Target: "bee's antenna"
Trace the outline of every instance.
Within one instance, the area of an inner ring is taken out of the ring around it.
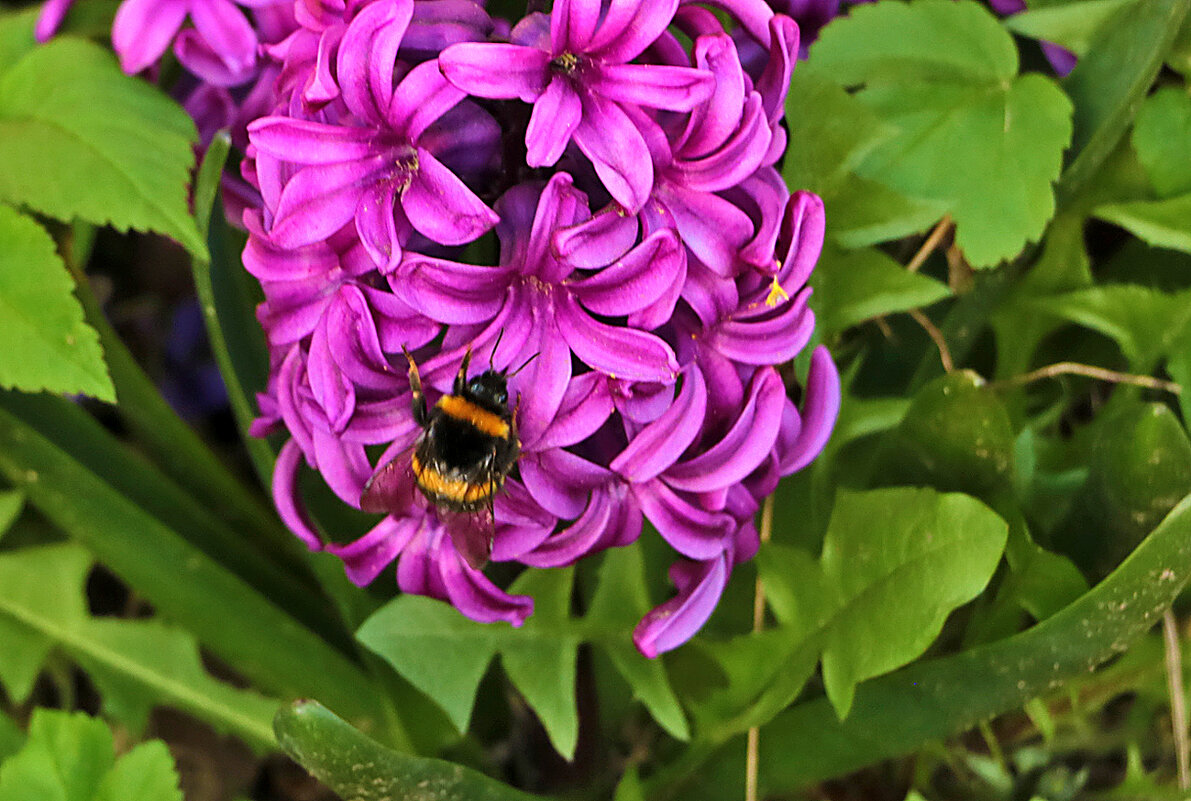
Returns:
[[[540,351],[531,356],[523,363],[516,370],[509,374],[510,378],[516,375],[528,366],[535,359],[540,355]]]
[[[494,362],[496,350],[497,350],[503,337],[504,330],[502,326],[499,330],[496,340],[490,353],[489,368],[494,370]]]

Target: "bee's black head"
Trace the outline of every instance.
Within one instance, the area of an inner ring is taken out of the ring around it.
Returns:
[[[490,369],[468,380],[464,393],[467,399],[496,413],[503,413],[508,411],[508,394],[506,373]]]

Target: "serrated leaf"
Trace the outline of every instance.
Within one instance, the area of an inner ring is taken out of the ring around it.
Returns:
[[[1034,307],[1104,334],[1116,342],[1133,369],[1149,372],[1161,357],[1171,352],[1191,322],[1191,292],[1170,293],[1130,284],[1113,284],[1033,299],[1031,303]]]
[[[155,87],[121,72],[110,52],[85,40],[61,37],[22,56],[0,75],[0,160],[6,167],[0,174],[0,199],[23,205],[67,222],[75,217],[121,229],[153,230],[170,236],[196,255],[207,252],[187,208],[188,172],[193,163],[194,125],[182,109]],[[85,191],[79,191],[79,180],[86,181]]]
[[[428,801],[541,801],[542,797],[525,794],[468,768],[445,761],[402,754],[381,746],[314,701],[299,701],[280,710],[275,720],[275,731],[281,748],[318,779],[344,798],[354,801],[394,801],[401,799]]]
[[[925,230],[946,212],[947,204],[940,201],[908,196],[875,181],[853,175],[840,187],[837,193],[824,200],[830,210],[826,231],[840,246],[853,249],[902,238]]]
[[[83,588],[93,560],[82,548],[71,544],[20,549],[0,555],[0,633],[5,634],[5,647],[0,656],[0,676],[14,697],[23,698],[29,686],[52,647],[60,647],[90,672],[106,702],[132,728],[142,727],[151,707],[162,704],[182,709],[257,746],[271,745],[270,722],[278,704],[251,691],[237,689],[214,680],[201,665],[197,644],[190,634],[155,621],[93,618],[87,613]]]
[[[9,207],[0,205],[0,276],[0,382],[0,386],[34,392],[45,390],[58,393],[84,394],[111,402],[115,402],[115,390],[108,375],[97,333],[85,323],[82,307],[72,293],[74,284],[55,250],[53,241],[40,225]]]
[[[1152,245],[1191,253],[1191,193],[1166,199],[1154,201],[1137,201],[1100,206],[1095,211],[1095,216],[1122,227]]]
[[[1164,198],[1191,191],[1191,151],[1186,145],[1191,139],[1191,98],[1186,91],[1173,87],[1165,87],[1147,98],[1137,115],[1132,134],[1132,144],[1157,194]]]
[[[991,579],[1007,540],[1007,525],[995,513],[971,497],[959,494],[940,494],[929,489],[894,488],[863,493],[840,493],[826,535],[821,561],[825,575],[838,587],[842,602],[829,631],[823,654],[823,674],[827,694],[841,719],[846,717],[851,707],[856,683],[898,667],[921,655],[938,634],[948,613],[975,597]]]
[[[38,708],[34,712],[27,739],[21,749],[0,768],[0,801],[182,801],[178,777],[170,752],[161,741],[142,743],[115,760],[112,734],[103,723],[82,713],[69,713]]]
[[[811,278],[811,284],[815,287],[814,306],[820,330],[828,337],[849,327],[878,316],[924,307],[951,295],[947,285],[925,275],[907,270],[883,252],[870,248],[862,250],[843,253],[829,249],[825,251]]]
[[[857,96],[899,129],[897,134],[876,147],[857,172],[911,196],[933,199],[947,205],[956,222],[956,240],[973,266],[991,266],[1018,253],[1028,240],[1037,239],[1055,209],[1051,182],[1058,177],[1062,153],[1071,136],[1071,103],[1053,82],[1035,73],[1017,77],[1018,63],[1013,41],[987,9],[971,1],[918,0],[912,4],[889,2],[857,7],[847,17],[828,26],[812,50],[807,67],[842,84],[863,86]]]
[[[1139,0],[1083,0],[1077,2],[1032,9],[1005,18],[1004,25],[1010,30],[1031,38],[1058,44],[1080,56],[1084,55],[1098,30],[1124,7],[1136,5]]]

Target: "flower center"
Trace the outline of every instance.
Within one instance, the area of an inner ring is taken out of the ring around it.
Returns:
[[[551,68],[558,73],[569,76],[573,74],[579,65],[580,60],[577,55],[569,52],[564,52],[553,59],[550,63]]]

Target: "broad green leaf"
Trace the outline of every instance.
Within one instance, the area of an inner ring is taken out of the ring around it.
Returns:
[[[81,713],[70,713],[38,708],[34,712],[23,748],[0,767],[0,801],[91,801],[104,777],[113,766],[115,759],[111,733],[103,722]]]
[[[356,639],[390,663],[401,675],[437,703],[461,732],[467,729],[479,684],[494,656],[499,654],[508,676],[540,718],[556,749],[569,759],[573,756],[577,734],[575,663],[578,645],[586,640],[604,649],[634,692],[665,729],[680,739],[689,736],[689,729],[660,660],[647,660],[634,649],[629,633],[639,617],[648,609],[640,552],[634,547],[608,552],[600,584],[587,617],[577,620],[568,617],[573,570],[527,571],[510,587],[510,592],[530,594],[535,600],[535,614],[517,631],[504,622],[483,624],[469,620],[445,603],[407,594],[387,603],[359,628]]]
[[[628,767],[622,777],[613,796],[613,801],[647,801],[637,771],[634,767]]]
[[[1033,299],[1032,304],[1035,308],[1102,333],[1115,341],[1134,370],[1150,371],[1160,358],[1170,353],[1191,322],[1191,292],[1173,294],[1131,284],[1114,284]]]
[[[153,86],[121,72],[111,53],[85,40],[62,37],[31,51],[0,74],[0,161],[7,166],[0,174],[0,199],[26,205],[42,213],[66,221],[78,217],[97,224],[109,224],[118,229],[152,230],[168,235],[197,255],[206,252],[187,207],[188,171],[193,163],[194,125],[182,109]],[[85,180],[87,191],[79,191],[78,181]]]
[[[0,767],[0,801],[182,801],[178,775],[169,751],[161,741],[140,744],[116,760],[112,734],[103,723],[84,714],[36,709],[30,724],[28,737],[20,751]]]
[[[907,196],[878,182],[853,175],[840,188],[837,193],[826,198],[829,210],[826,233],[844,248],[861,248],[878,243],[902,238],[925,230],[945,213],[947,206],[945,202]]]
[[[1136,118],[1132,134],[1132,144],[1157,193],[1164,198],[1191,191],[1191,153],[1185,144],[1191,140],[1191,98],[1186,91],[1173,87],[1164,87],[1146,99]],[[1191,223],[1184,226],[1191,239]]]
[[[637,621],[647,613],[651,606],[645,583],[645,569],[640,547],[635,544],[627,547],[611,549],[605,552],[599,574],[599,584],[588,608],[585,623],[634,693],[658,723],[672,736],[684,741],[690,737],[689,724],[670,684],[663,659],[647,659],[633,645],[630,638],[622,633],[631,632]]]
[[[918,0],[909,4],[892,2],[856,7],[848,16],[827,27],[812,51],[806,68],[845,85],[862,85],[858,97],[899,131],[875,148],[857,171],[910,196],[933,199],[946,205],[955,219],[957,243],[975,266],[991,266],[1018,253],[1028,240],[1037,239],[1055,210],[1051,182],[1058,177],[1062,152],[1071,137],[1071,103],[1052,81],[1037,74],[1017,76],[1018,62],[1012,40],[989,11],[973,1]]]
[[[1149,91],[1191,6],[1191,0],[1147,0],[1121,9],[1107,22],[1098,28],[1085,54],[1063,82],[1063,87],[1074,102],[1072,156],[1057,187],[1060,204],[1065,207],[1079,196],[1117,147]]]
[[[128,497],[117,485],[86,466],[12,410],[23,406],[0,392],[0,474],[26,491],[28,499],[45,517],[88,547],[98,559],[155,606],[158,612],[190,630],[199,642],[265,691],[298,696],[318,695],[354,718],[374,723],[384,704],[380,692],[355,663]],[[388,734],[399,739],[404,735],[394,728]]]
[[[53,241],[40,225],[9,207],[0,205],[0,239],[5,245],[0,251],[0,318],[5,321],[0,327],[0,386],[34,392],[44,390],[60,393],[84,394],[114,403],[115,392],[108,374],[96,332],[84,322],[83,310],[72,293],[73,283],[55,249]]]
[[[34,25],[39,13],[38,8],[30,8],[20,12],[0,14],[0,72],[4,71],[38,46],[34,36]]]
[[[1183,23],[1180,27],[1167,55],[1167,63],[1170,67],[1186,76],[1191,74],[1191,19],[1184,18]]]
[[[87,613],[84,597],[85,581],[93,560],[83,549],[71,544],[22,549],[0,555],[0,631],[15,632],[37,643],[41,660],[30,666],[35,676],[51,647],[60,647],[90,673],[109,708],[120,713],[115,716],[136,730],[141,730],[152,706],[163,704],[184,710],[222,731],[231,732],[260,747],[271,746],[270,722],[278,704],[251,691],[236,689],[213,679],[202,667],[196,643],[187,632],[155,621],[93,618]],[[12,692],[12,685],[4,670],[22,650],[9,638],[0,660],[0,676]]]
[[[910,753],[925,743],[954,736],[998,714],[1019,708],[1028,700],[1055,691],[1121,651],[1150,629],[1191,577],[1191,496],[1185,498],[1108,578],[1060,612],[1018,635],[954,655],[924,662],[859,686],[850,717],[840,722],[826,698],[800,703],[761,730],[761,792],[776,796],[887,759]]]
[[[565,624],[573,572],[567,568],[539,578],[536,571],[528,571],[510,591],[535,590],[535,613],[519,632],[506,623],[479,624],[464,617],[446,603],[419,596],[405,595],[391,601],[368,619],[356,633],[359,641],[392,664],[400,674],[440,705],[460,732],[467,729],[478,685],[494,656],[499,652],[508,675],[537,713],[558,752],[572,759],[577,739],[577,715],[574,680],[578,635]]]
[[[815,309],[820,330],[828,337],[856,324],[875,317],[923,307],[950,296],[948,286],[920,273],[909,272],[890,257],[877,249],[868,248],[860,251],[842,252],[828,248],[810,279],[815,291]]]
[[[970,371],[957,371],[930,382],[916,393],[903,419],[886,444],[886,461],[877,480],[880,485],[907,484],[931,485],[943,490],[966,492],[994,505],[1013,487],[1015,439],[1010,420],[1002,402],[977,374]]]
[[[823,653],[823,674],[827,694],[840,717],[845,718],[851,708],[856,684],[905,664],[923,653],[938,634],[949,612],[978,595],[991,578],[1006,544],[1007,526],[995,513],[971,497],[958,494],[940,494],[928,489],[893,488],[865,493],[840,492],[828,529],[821,558],[824,574],[840,591],[841,607],[834,617]]]
[[[312,774],[342,797],[354,801],[396,801],[400,799],[432,801],[541,801],[541,797],[528,795],[465,767],[441,760],[415,757],[390,750],[370,739],[314,701],[298,701],[278,713],[274,726],[278,741],[283,750]]]
[[[1120,226],[1152,245],[1191,253],[1191,193],[1165,199],[1153,201],[1137,201],[1104,205],[1096,209],[1095,216]]]
[[[1069,554],[1090,574],[1098,577],[1106,574],[1124,559],[1181,498],[1191,484],[1191,443],[1174,413],[1165,405],[1135,403],[1099,422],[1101,431],[1092,453],[1088,479],[1074,500],[1069,516],[1053,535],[1055,547]]]
[[[1028,10],[1006,18],[1003,25],[1010,30],[1031,38],[1058,44],[1080,56],[1087,53],[1091,40],[1103,25],[1110,20],[1123,8],[1136,5],[1140,0],[1081,0],[1080,2],[1057,5]]]

